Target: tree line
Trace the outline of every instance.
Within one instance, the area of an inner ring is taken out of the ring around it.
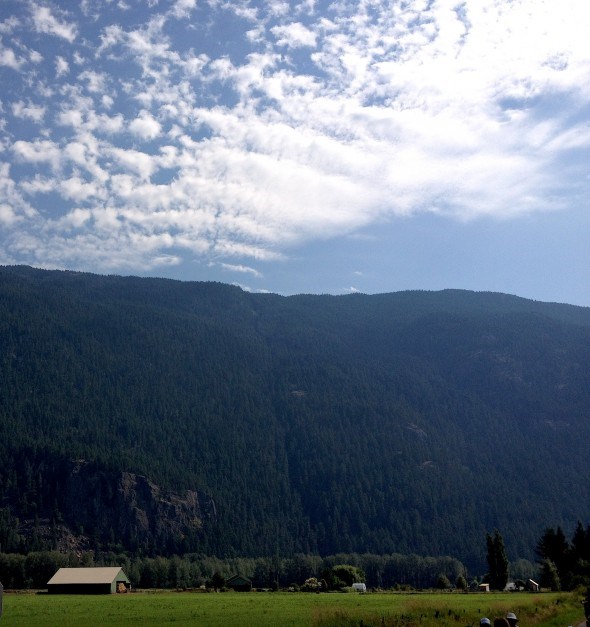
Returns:
[[[488,570],[485,574],[470,576],[466,567],[458,559],[448,556],[436,557],[396,554],[344,553],[322,557],[312,554],[296,554],[290,557],[223,558],[193,554],[148,557],[104,551],[70,552],[46,551],[32,551],[26,554],[0,552],[0,570],[3,586],[16,589],[42,588],[60,567],[122,566],[134,587],[183,589],[202,587],[222,589],[227,579],[236,574],[249,578],[254,588],[290,588],[303,590],[336,589],[360,580],[372,588],[391,589],[411,589],[442,588],[477,589],[478,583],[489,583],[492,590],[504,590],[509,580],[513,581],[516,589],[523,589],[527,578],[536,579],[543,589],[570,590],[579,586],[590,586],[590,527],[578,522],[571,539],[567,539],[561,527],[546,529],[536,545],[537,564],[521,559],[510,563],[502,535],[497,529],[485,537]]]
[[[590,525],[584,527],[579,521],[569,541],[560,525],[555,528],[547,528],[541,537],[536,548],[536,553],[541,561],[541,571],[540,578],[542,586],[556,590],[570,590],[579,586],[590,586]]]
[[[550,527],[544,531],[537,544],[535,550],[538,560],[534,577],[541,588],[557,591],[562,590],[571,590],[577,587],[590,587],[590,525],[585,527],[579,520],[569,541],[560,525],[556,528]],[[491,589],[504,590],[511,575],[516,589],[524,588],[526,582],[514,576],[501,533],[496,529],[493,534],[486,534],[488,572],[482,581],[489,583]]]
[[[167,557],[131,557],[126,554],[62,553],[54,551],[36,551],[27,555],[0,553],[0,571],[4,587],[15,589],[42,589],[60,567],[121,566],[134,587],[182,589],[203,587],[222,588],[227,579],[236,574],[249,578],[254,588],[298,588],[311,578],[327,581],[327,588],[337,588],[342,585],[350,585],[353,580],[363,580],[369,587],[390,588],[396,587],[417,588],[434,588],[441,575],[454,582],[464,571],[464,566],[456,559],[449,557],[423,557],[412,555],[343,554],[323,557],[300,554],[287,558],[272,557],[223,559],[193,554]]]

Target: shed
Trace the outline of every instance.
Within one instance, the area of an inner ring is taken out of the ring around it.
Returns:
[[[90,567],[88,568],[60,568],[47,584],[49,593],[60,594],[109,594],[119,592],[127,592],[130,588],[130,581],[121,567]]]
[[[533,580],[529,578],[526,583],[525,586],[527,590],[535,592],[539,592],[540,590],[540,585],[536,582]]]
[[[490,592],[490,588],[489,583],[482,583],[478,585],[478,590],[481,592]]]
[[[353,583],[352,585],[352,589],[355,591],[362,592],[362,593],[366,592],[366,584],[364,583]]]
[[[235,575],[227,580],[226,585],[235,591],[244,591],[249,592],[252,588],[252,584],[251,580],[247,578],[240,575]]]

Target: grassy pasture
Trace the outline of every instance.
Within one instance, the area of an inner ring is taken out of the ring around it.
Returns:
[[[562,593],[526,594],[387,593],[359,594],[227,593],[211,594],[168,592],[163,591],[120,595],[90,596],[74,595],[21,594],[9,593],[4,595],[4,614],[1,620],[3,626],[50,627],[128,625],[199,625],[208,627],[291,626],[344,627],[348,626],[403,627],[423,626],[456,627],[477,626],[482,615],[494,618],[515,610],[524,626],[566,627],[584,621],[579,595]]]

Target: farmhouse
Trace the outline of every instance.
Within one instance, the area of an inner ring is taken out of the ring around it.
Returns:
[[[128,578],[120,567],[92,567],[88,568],[60,568],[47,584],[49,593],[62,594],[109,594],[119,592],[127,592],[130,588],[130,582]]]

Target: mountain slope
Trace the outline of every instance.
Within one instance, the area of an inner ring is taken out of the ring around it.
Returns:
[[[84,517],[69,511],[50,470],[75,459],[93,463],[98,472],[139,474],[171,491],[196,490],[212,503],[198,523],[198,533],[177,529],[151,551],[193,550],[222,555],[354,551],[452,554],[468,564],[482,564],[485,530],[501,529],[511,557],[530,557],[544,527],[590,520],[587,450],[590,433],[590,309],[542,303],[505,295],[454,290],[374,295],[284,297],[249,293],[228,285],[103,276],[6,266],[0,272],[0,505],[22,519],[61,517],[76,534]],[[94,529],[96,545],[107,543],[110,530]]]

